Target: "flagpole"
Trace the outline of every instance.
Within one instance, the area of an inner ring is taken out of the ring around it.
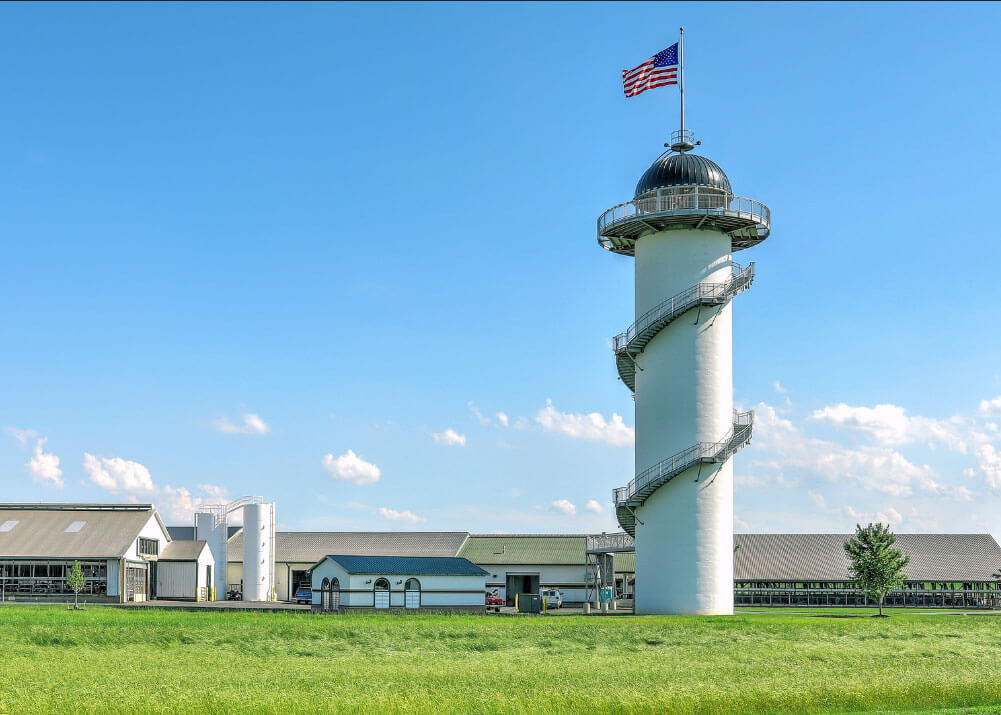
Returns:
[[[685,119],[684,80],[684,28],[680,27],[679,51],[678,55],[679,65],[679,76],[680,80],[679,84],[680,92],[680,128],[683,142],[684,141]]]

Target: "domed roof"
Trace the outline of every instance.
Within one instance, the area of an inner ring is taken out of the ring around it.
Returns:
[[[732,193],[731,185],[728,178],[720,167],[714,162],[702,156],[685,152],[662,155],[643,174],[636,187],[635,196],[638,197],[648,192],[664,187],[684,185],[696,185],[714,187]]]

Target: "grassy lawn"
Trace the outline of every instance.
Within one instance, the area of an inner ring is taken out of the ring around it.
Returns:
[[[859,611],[824,619],[817,613],[781,613],[714,618],[684,617],[546,617],[349,615],[184,612],[93,607],[77,613],[54,607],[0,606],[0,712],[135,711],[267,712],[328,711],[501,712],[652,712],[847,711],[960,708],[981,709],[1001,702],[1001,617],[903,615],[898,612],[888,619],[861,618]]]

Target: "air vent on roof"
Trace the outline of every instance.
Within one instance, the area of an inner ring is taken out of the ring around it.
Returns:
[[[87,521],[74,521],[65,529],[65,533],[74,533],[79,532],[83,528]]]
[[[17,520],[8,520],[3,523],[0,527],[0,532],[9,532],[20,522]]]

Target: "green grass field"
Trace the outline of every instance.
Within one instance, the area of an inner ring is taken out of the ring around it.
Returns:
[[[985,708],[1001,702],[1001,617],[899,614],[886,619],[869,619],[857,610],[824,618],[822,612],[721,617],[541,617],[390,615],[321,616],[310,614],[187,612],[92,607],[79,613],[60,607],[0,606],[0,712],[128,711],[206,712],[397,711],[426,712],[675,712],[850,711]]]

